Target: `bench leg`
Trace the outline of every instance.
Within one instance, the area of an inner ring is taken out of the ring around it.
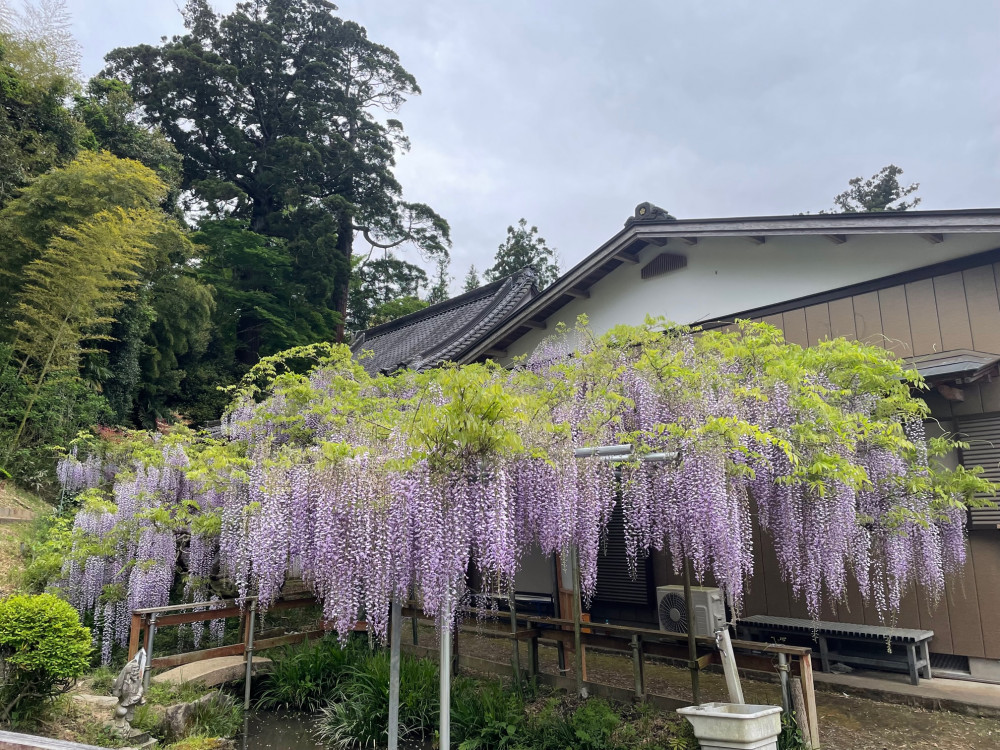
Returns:
[[[924,675],[926,679],[932,679],[932,671],[929,650],[929,641],[924,641],[921,645],[921,649],[922,657],[925,662]]]
[[[818,635],[819,646],[821,658],[821,668],[823,672],[830,672],[830,666],[827,641],[826,637],[822,635]]]
[[[916,644],[907,644],[907,658],[909,669],[910,681],[912,685],[918,685],[919,681],[916,652]]]

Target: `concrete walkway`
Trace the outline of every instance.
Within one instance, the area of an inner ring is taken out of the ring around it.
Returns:
[[[818,690],[846,693],[852,696],[897,703],[929,709],[946,709],[970,715],[1000,718],[1000,685],[944,678],[921,679],[919,685],[910,685],[907,675],[865,670],[860,670],[847,674],[814,672],[814,682]]]
[[[212,687],[228,682],[237,681],[245,677],[246,662],[244,656],[230,656],[213,658],[195,662],[177,667],[151,677],[153,682],[160,683],[178,684],[191,681],[196,681],[208,687]],[[252,670],[254,674],[263,671],[269,671],[271,667],[271,660],[264,657],[254,656]]]

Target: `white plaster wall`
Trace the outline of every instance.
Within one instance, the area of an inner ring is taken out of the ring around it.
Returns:
[[[590,299],[577,299],[560,309],[547,321],[548,329],[529,332],[507,349],[512,356],[531,352],[559,321],[572,325],[581,313],[588,315],[591,328],[599,334],[618,324],[641,324],[648,314],[687,324],[831,290],[1000,247],[1000,234],[992,233],[948,234],[938,245],[911,234],[852,235],[840,246],[821,236],[788,236],[768,237],[764,245],[755,245],[746,237],[701,238],[693,247],[674,240],[665,247],[647,247],[641,252],[639,265],[624,264],[590,288]],[[662,251],[687,255],[687,268],[643,281],[640,268]]]

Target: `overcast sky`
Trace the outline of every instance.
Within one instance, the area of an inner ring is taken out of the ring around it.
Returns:
[[[829,208],[850,177],[870,175],[891,162],[905,169],[903,180],[921,182],[922,209],[1000,207],[1000,1],[963,0],[960,4],[926,0],[844,0],[817,2],[785,0],[635,0],[630,3],[540,0],[342,0],[339,12],[365,26],[370,38],[394,49],[424,90],[399,113],[413,144],[397,168],[408,199],[430,204],[452,224],[455,287],[471,263],[487,268],[508,224],[525,216],[558,251],[565,271],[615,233],[640,201],[653,201],[680,218],[793,213]],[[175,0],[68,0],[88,75],[100,70],[103,55],[113,47],[148,42],[183,31]],[[218,10],[231,10],[234,0],[215,0]]]

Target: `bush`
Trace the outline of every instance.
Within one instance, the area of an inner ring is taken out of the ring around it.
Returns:
[[[518,694],[505,688],[498,680],[480,685],[467,678],[459,678],[453,683],[452,692],[451,717],[452,732],[459,745],[459,750],[490,750],[518,747],[525,733],[525,703]]]
[[[286,647],[279,652],[268,655],[272,660],[272,670],[265,676],[264,689],[257,702],[258,707],[268,709],[293,709],[313,713],[319,710],[335,693],[347,663],[348,654],[333,637],[327,637],[311,644],[307,643]]]
[[[191,716],[191,722],[188,734],[197,737],[203,737],[226,738],[234,736],[241,730],[243,723],[243,708],[232,696],[221,692],[216,692],[213,698],[197,704]]]
[[[35,596],[19,595],[0,601],[0,721],[7,722],[28,718],[45,700],[68,690],[87,669],[91,650],[90,632],[80,624],[76,611],[67,603],[48,593]]]
[[[349,663],[331,704],[323,711],[319,726],[319,734],[326,741],[338,748],[377,747],[384,743],[388,724],[388,707],[390,663],[388,651],[362,653],[356,662]],[[438,722],[439,704],[439,680],[437,663],[427,660],[414,658],[403,654],[400,666],[400,697],[399,730],[400,738],[422,739],[432,734]]]

